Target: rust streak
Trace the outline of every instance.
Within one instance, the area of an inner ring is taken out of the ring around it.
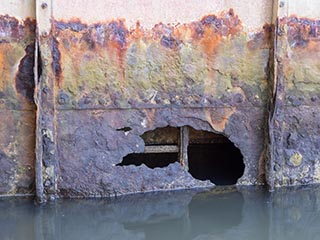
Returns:
[[[248,42],[247,45],[248,49],[252,51],[254,51],[258,49],[259,48],[270,48],[272,43],[272,39],[274,34],[275,27],[274,24],[265,23],[263,27],[263,31],[262,31],[255,33],[253,39]]]
[[[124,19],[120,19],[88,25],[82,22],[78,19],[72,19],[67,22],[62,20],[58,21],[57,20],[53,21],[56,37],[66,30],[85,33],[82,39],[86,42],[91,44],[95,42],[102,46],[106,46],[111,51],[116,53],[121,61],[132,40],[142,39],[147,40],[152,40],[158,42],[164,47],[173,50],[179,50],[179,46],[185,42],[183,41],[191,41],[199,42],[204,46],[204,51],[208,51],[212,53],[214,48],[218,45],[219,40],[223,37],[232,36],[238,34],[242,29],[242,25],[240,20],[233,10],[232,8],[229,11],[225,12],[218,16],[214,15],[208,15],[197,21],[185,24],[178,24],[174,26],[170,24],[158,23],[150,30],[144,30],[138,21],[134,29],[128,30]]]
[[[60,62],[61,54],[59,48],[59,42],[53,36],[51,44],[52,58],[52,69],[57,81],[58,86],[61,87],[61,71],[62,73]]]
[[[18,72],[15,79],[15,85],[17,92],[24,96],[27,99],[31,102],[34,102],[33,96],[34,92],[35,85],[34,78],[34,58],[35,44],[34,42],[27,46],[25,50],[26,54],[21,60],[18,68]]]

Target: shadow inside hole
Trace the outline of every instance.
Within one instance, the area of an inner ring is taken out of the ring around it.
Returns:
[[[192,127],[188,127],[188,139],[189,144],[188,149],[188,161],[190,174],[195,178],[201,180],[209,180],[217,185],[231,185],[236,184],[238,179],[243,175],[245,167],[243,161],[243,157],[240,151],[229,139],[222,135],[201,130],[196,130]],[[136,153],[130,154],[124,157],[121,163],[117,164],[117,166],[123,166],[132,165],[139,166],[143,164],[150,168],[161,168],[166,167],[170,164],[178,161],[180,153],[170,152],[153,153]],[[179,146],[180,132],[180,128],[169,127],[159,128],[145,133],[141,136],[144,141],[146,146],[159,146]]]
[[[231,185],[236,184],[237,180],[243,175],[244,169],[243,157],[239,149],[235,147],[233,143],[226,138],[225,138],[223,142],[216,143],[202,144],[193,144],[189,145],[188,149],[188,153],[189,171],[194,178],[201,180],[209,180],[217,185]]]
[[[148,168],[166,167],[170,164],[176,162],[178,159],[178,154],[176,153],[147,153],[149,154],[143,153],[140,153],[136,154],[130,154],[124,157],[122,162],[116,165],[119,166],[126,166],[131,165],[140,166],[141,164],[145,164]]]

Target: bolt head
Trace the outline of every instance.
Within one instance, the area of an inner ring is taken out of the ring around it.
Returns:
[[[44,2],[41,4],[41,8],[44,9],[46,9],[48,6],[48,4]]]

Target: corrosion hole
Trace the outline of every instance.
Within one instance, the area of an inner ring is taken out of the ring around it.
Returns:
[[[116,129],[116,131],[119,131],[128,132],[132,130],[130,127],[124,127],[122,128]]]
[[[190,128],[189,131],[190,137],[188,149],[188,157],[189,171],[193,177],[202,180],[209,180],[217,185],[229,185],[236,184],[237,180],[243,175],[244,169],[243,157],[239,149],[227,138],[222,135],[212,133],[204,131],[197,131]]]
[[[234,144],[222,135],[217,134],[205,131],[199,131],[187,126],[177,128],[169,127],[159,128],[145,133],[141,136],[145,143],[145,148],[143,153],[138,153],[130,154],[124,157],[122,162],[116,165],[119,166],[134,165],[138,166],[144,164],[150,168],[165,167],[170,164],[178,161],[185,170],[189,169],[190,174],[195,178],[201,180],[209,180],[217,185],[231,185],[236,183],[239,178],[243,175],[244,169],[243,157],[239,149],[234,146]]]
[[[178,143],[179,139],[179,129],[171,127],[167,127],[163,128],[159,128],[152,131],[148,131],[141,136],[145,143],[145,149],[144,153],[138,153],[130,154],[124,157],[122,162],[116,165],[119,166],[134,165],[138,166],[144,164],[150,168],[165,167],[170,164],[178,161],[179,151]]]

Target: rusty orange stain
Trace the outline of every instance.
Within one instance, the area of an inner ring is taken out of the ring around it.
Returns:
[[[211,109],[204,109],[204,113],[206,117],[207,122],[210,123],[211,127],[216,131],[220,132],[224,132],[225,127],[228,122],[230,118],[236,111],[237,110],[236,107],[228,107],[226,108],[219,108],[214,111]]]
[[[97,23],[89,25],[83,23],[78,19],[72,19],[68,21],[59,20],[53,20],[54,38],[59,38],[59,41],[67,41],[74,44],[86,43],[88,48],[97,53],[106,48],[110,59],[117,63],[119,70],[119,77],[124,79],[125,59],[128,48],[133,42],[142,41],[146,43],[155,43],[168,50],[174,52],[179,51],[181,45],[189,42],[195,45],[200,45],[204,53],[211,57],[216,53],[216,50],[223,38],[228,38],[237,34],[242,30],[242,25],[240,20],[231,8],[230,10],[219,15],[208,15],[197,21],[189,23],[172,25],[172,24],[157,23],[152,29],[144,29],[138,21],[135,27],[129,31],[125,23],[125,19],[116,19],[103,23]],[[59,69],[58,57],[54,61],[54,70]],[[57,48],[52,48],[61,51],[61,44],[57,44]],[[59,83],[61,87],[61,79],[58,75]]]
[[[129,34],[128,30],[125,25],[125,20],[123,19],[117,19],[119,20],[114,20],[109,23],[108,26],[109,30],[108,34],[109,34],[107,41],[107,47],[108,51],[111,56],[115,53],[119,62],[119,65],[122,66],[123,64],[124,56],[127,49],[128,43],[128,34]]]
[[[200,41],[200,45],[202,46],[205,53],[210,56],[214,54],[215,52],[215,50],[219,44],[221,40],[221,35],[218,35],[214,33],[214,29],[213,28],[205,27],[203,35],[203,37]]]
[[[291,47],[296,48],[308,48],[310,42],[318,42],[319,44],[320,38],[320,21],[315,19],[307,18],[301,18],[294,15],[290,15],[292,16],[281,18],[279,21],[280,28],[283,28],[285,24],[286,26],[287,24],[287,35],[288,41]],[[314,47],[314,45],[311,46]]]
[[[0,48],[0,66],[1,78],[2,78],[0,82],[0,90],[3,91],[4,89],[4,81],[5,77],[2,75],[6,72],[5,69],[5,61],[4,57],[5,55],[3,49],[2,51],[3,46],[3,44]]]

